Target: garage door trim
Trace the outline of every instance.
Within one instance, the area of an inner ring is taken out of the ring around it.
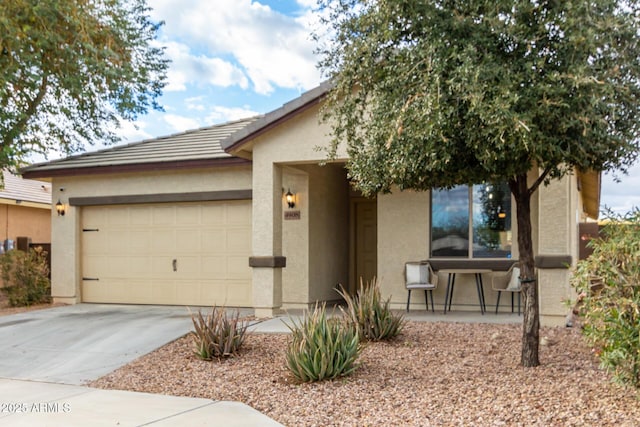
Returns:
[[[246,189],[244,190],[231,190],[202,192],[180,193],[164,193],[133,195],[100,196],[88,197],[73,197],[69,198],[69,205],[74,206],[90,206],[109,205],[132,204],[166,203],[179,202],[197,202],[214,201],[237,200],[245,200],[252,199],[252,189]]]
[[[251,253],[251,200],[226,200],[224,201],[87,206],[82,209],[81,226],[89,232],[82,232],[81,248],[82,301],[100,303],[143,304],[251,306],[251,270],[245,261]]]

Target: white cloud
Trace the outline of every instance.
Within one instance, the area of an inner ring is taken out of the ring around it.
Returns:
[[[184,100],[187,110],[204,111],[205,107],[202,102],[204,101],[204,96],[197,96],[195,97],[191,97]]]
[[[161,43],[166,49],[166,55],[172,62],[167,74],[168,79],[168,83],[164,90],[169,92],[174,91],[185,91],[188,84],[202,85],[207,84],[216,86],[227,87],[236,85],[244,88],[248,88],[248,80],[243,71],[229,62],[218,58],[214,58],[203,55],[193,55],[189,47],[181,43],[171,41]]]
[[[144,121],[140,120],[134,123],[134,122],[122,120],[120,122],[120,127],[115,131],[118,136],[122,138],[122,142],[127,142],[138,141],[146,139],[152,138],[152,135],[144,130],[148,124]]]
[[[614,174],[603,174],[602,178],[601,199],[601,209],[607,207],[618,214],[623,214],[629,212],[634,208],[640,208],[640,163],[637,163],[629,169],[627,175],[618,174],[619,183],[614,182]]]
[[[317,0],[296,0],[297,3],[301,6],[307,8],[315,8],[317,5]]]
[[[249,109],[245,107],[239,108],[235,107],[231,107],[215,106],[206,118],[207,123],[224,123],[224,122],[237,120],[258,115],[259,113]]]
[[[152,17],[166,21],[162,31],[166,40],[181,40],[183,47],[187,44],[196,51],[205,52],[209,61],[213,57],[234,58],[250,79],[254,90],[261,94],[270,94],[275,86],[284,88],[309,89],[317,85],[321,76],[316,67],[317,58],[313,55],[314,45],[310,37],[310,30],[308,26],[313,20],[308,17],[296,18],[279,13],[257,1],[245,0],[152,0],[148,3],[154,9]],[[177,75],[179,66],[171,72],[172,88],[181,88],[186,82]],[[170,57],[181,57],[178,52],[172,51]]]
[[[178,132],[182,132],[187,130],[196,129],[202,126],[196,119],[182,116],[174,114],[163,114],[162,118],[174,131]]]

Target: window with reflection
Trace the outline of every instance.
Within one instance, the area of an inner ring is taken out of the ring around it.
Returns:
[[[511,198],[509,188],[506,183],[487,183],[470,186],[457,186],[451,189],[434,189],[431,193],[431,257],[482,258],[511,258],[512,235],[511,230]]]

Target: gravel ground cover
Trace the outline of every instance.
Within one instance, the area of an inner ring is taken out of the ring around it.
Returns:
[[[598,363],[576,328],[542,328],[541,367],[525,369],[519,366],[521,326],[476,324],[409,322],[401,335],[391,342],[365,344],[360,359],[360,366],[354,375],[336,380],[309,384],[297,384],[286,370],[284,351],[290,336],[277,334],[254,334],[249,336],[239,356],[229,360],[208,362],[197,359],[192,353],[192,342],[189,335],[177,340],[92,383],[93,387],[138,391],[244,402],[286,426],[427,426],[454,425],[479,426],[640,426],[640,395],[633,390],[614,385],[607,374],[598,368]]]

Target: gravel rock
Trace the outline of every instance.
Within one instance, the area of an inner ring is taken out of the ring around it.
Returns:
[[[193,355],[191,337],[185,336],[92,383],[93,387],[126,390],[244,402],[286,426],[437,426],[443,425],[504,426],[634,426],[640,425],[640,399],[636,391],[613,384],[609,376],[598,367],[598,363],[577,329],[559,328],[542,328],[539,335],[545,337],[546,345],[540,347],[541,367],[524,369],[519,364],[522,327],[514,325],[408,322],[401,335],[391,342],[368,343],[364,345],[358,370],[349,377],[317,383],[296,383],[286,369],[284,351],[290,336],[277,334],[253,334],[248,337],[239,356],[223,361],[201,361]]]

